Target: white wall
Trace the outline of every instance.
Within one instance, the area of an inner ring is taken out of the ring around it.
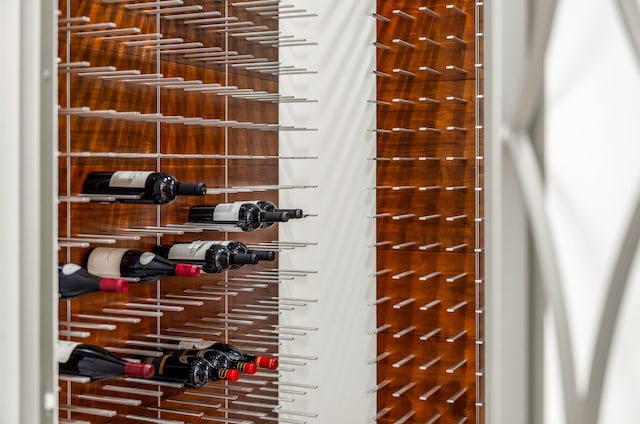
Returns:
[[[4,343],[0,358],[0,374],[4,380],[0,390],[0,423],[19,423],[19,399],[16,387],[19,387],[19,295],[19,260],[18,251],[19,235],[18,231],[19,213],[19,153],[19,114],[20,44],[16,42],[6,42],[3,51],[4,62],[0,69],[0,127],[3,131],[1,145],[0,164],[5,182],[2,192],[2,207],[0,207],[0,237],[3,241],[0,253],[0,268],[3,274],[2,295],[0,301],[3,322],[0,326],[0,339]],[[18,40],[20,32],[20,2],[8,1],[3,3],[0,18],[0,35],[3,40]]]
[[[547,205],[561,267],[575,356],[579,391],[585,391],[607,283],[617,252],[640,188],[640,167],[637,162],[640,151],[640,125],[638,101],[640,97],[640,68],[634,58],[613,1],[585,3],[577,0],[560,0],[546,64],[546,124],[545,164],[549,183]],[[637,341],[637,324],[640,320],[640,266],[635,266],[615,336],[600,417],[602,423],[636,423],[640,414],[639,393],[637,382],[640,377],[640,345]],[[562,407],[559,401],[559,382],[556,378],[555,347],[552,337],[547,337],[546,359],[550,361],[545,376],[546,423],[562,423]]]
[[[375,78],[371,72],[375,66],[375,52],[371,44],[375,39],[375,21],[370,15],[375,9],[375,1],[326,1],[296,0],[295,6],[320,14],[318,18],[280,21],[281,32],[320,43],[316,46],[284,48],[280,50],[281,63],[317,70],[319,74],[280,77],[281,93],[316,99],[318,103],[280,105],[280,123],[315,128],[317,132],[281,133],[281,154],[319,156],[318,160],[280,161],[280,183],[319,185],[318,189],[281,191],[279,204],[285,207],[298,207],[317,216],[280,226],[280,241],[316,241],[319,245],[280,254],[280,268],[319,270],[318,274],[290,283],[281,283],[280,296],[318,299],[318,303],[281,315],[281,323],[316,326],[320,329],[294,342],[282,342],[281,352],[317,356],[318,360],[285,375],[282,380],[318,385],[319,390],[308,390],[308,396],[290,404],[282,403],[283,408],[319,413],[318,417],[306,422],[345,424],[367,423],[375,414],[375,394],[366,393],[376,384],[375,366],[366,363],[376,356],[376,338],[367,334],[376,326],[375,309],[366,305],[375,299],[375,279],[367,277],[375,271],[375,250],[366,246],[375,242],[375,223],[366,217],[375,213],[375,192],[366,188],[375,185],[375,162],[366,158],[375,156],[376,136],[366,130],[375,128],[375,105],[365,102],[375,98]]]

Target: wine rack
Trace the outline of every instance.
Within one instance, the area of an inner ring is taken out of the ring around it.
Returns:
[[[280,31],[278,13],[302,19],[314,17],[305,10],[286,11],[277,1],[167,0],[59,0],[59,261],[81,263],[91,247],[108,246],[147,250],[158,244],[197,240],[235,239],[255,248],[281,250],[310,248],[299,240],[279,240],[276,227],[247,234],[214,233],[183,224],[191,204],[263,199],[277,202],[279,190],[306,190],[316,186],[283,184],[278,180],[281,161],[310,161],[316,157],[280,154],[279,132],[309,130],[279,120],[278,104],[313,101],[280,91],[279,76],[314,73],[296,63],[280,63],[279,47],[315,44]],[[369,101],[377,107],[377,154],[365,160],[377,163],[376,214],[370,217],[376,225],[377,295],[371,306],[377,313],[377,326],[371,333],[377,340],[378,356],[370,362],[377,372],[377,410],[369,412],[379,423],[483,423],[483,263],[482,3],[469,1],[379,0],[371,18],[376,22],[378,37],[371,49],[376,55],[377,96]],[[281,366],[277,372],[263,371],[234,383],[213,382],[199,390],[126,378],[92,383],[80,378],[60,377],[60,422],[117,423],[121,422],[190,423],[324,422],[310,410],[281,416],[277,409],[316,386],[279,387],[278,375],[289,374],[303,361],[316,359],[278,353],[278,341],[311,336],[315,326],[279,327],[278,313],[307,307],[309,296],[279,298],[278,280],[305,278],[305,270],[279,270],[277,261],[215,275],[131,285],[129,294],[92,294],[59,304],[60,338],[103,346],[126,358],[150,354],[181,339],[222,340],[249,352],[279,355]],[[82,182],[87,172],[118,169],[168,172],[182,181],[203,181],[210,189],[205,199],[181,198],[166,206],[129,205],[82,194]]]
[[[377,141],[377,179],[377,214],[372,217],[377,223],[377,300],[373,305],[377,310],[378,355],[376,359],[378,384],[374,389],[378,397],[377,423],[483,423],[483,356],[482,333],[483,238],[482,59],[482,2],[426,0],[377,1],[377,10],[372,16],[377,22],[377,39],[374,45],[377,55],[377,99],[377,123],[375,129]]]
[[[278,156],[278,132],[306,130],[278,122],[278,103],[308,101],[279,91],[278,75],[305,72],[293,64],[279,64],[277,46],[291,42],[278,33],[278,2],[251,1],[187,0],[140,1],[130,0],[59,0],[59,30],[59,261],[82,264],[87,253],[92,247],[109,246],[151,251],[154,245],[196,240],[239,240],[255,249],[305,248],[305,243],[278,240],[277,226],[248,234],[216,233],[185,225],[188,208],[193,204],[262,199],[277,202],[279,189],[303,190],[308,186],[278,185],[278,163],[282,160],[308,160],[314,158]],[[277,261],[217,275],[208,275],[195,279],[173,278],[146,284],[131,283],[127,294],[96,293],[59,303],[60,338],[101,346],[125,358],[157,354],[157,348],[166,348],[181,340],[217,340],[233,344],[250,353],[277,355],[279,337],[300,337],[295,328],[283,329],[278,326],[278,311],[305,307],[305,301],[278,299],[278,278],[294,279],[305,276],[304,271],[279,272]],[[60,376],[60,422],[122,423],[141,422],[168,423],[198,423],[299,422],[278,417],[278,373],[292,371],[296,362],[281,356],[279,371],[263,371],[234,383],[212,382],[200,390],[127,378],[97,382]],[[209,188],[204,200],[185,197],[164,206],[123,204],[82,194],[82,180],[91,171],[122,169],[167,172],[182,181],[203,181]],[[291,390],[287,396],[299,396]],[[299,18],[311,17],[301,12]]]

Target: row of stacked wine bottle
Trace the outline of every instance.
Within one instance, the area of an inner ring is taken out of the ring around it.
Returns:
[[[173,351],[164,351],[160,357],[138,357],[139,362],[127,361],[97,346],[68,341],[59,341],[57,347],[57,358],[60,374],[70,376],[86,377],[93,381],[102,380],[123,376],[135,377],[180,384],[189,387],[199,388],[209,381],[221,380],[234,381],[239,379],[240,373],[255,374],[258,368],[276,369],[278,365],[277,357],[255,356],[244,352],[229,344],[214,342],[190,343],[181,341]]]
[[[189,277],[198,277],[202,270],[206,273],[220,273],[230,269],[238,269],[247,264],[256,264],[262,261],[273,261],[276,257],[275,251],[265,250],[251,250],[243,243],[235,241],[194,241],[190,243],[177,243],[170,245],[155,246],[154,252],[133,250],[122,248],[112,248],[98,247],[89,251],[84,262],[86,269],[73,263],[59,264],[58,270],[59,294],[60,299],[70,299],[85,294],[98,291],[127,292],[129,282],[143,282],[154,281],[172,276]]]
[[[245,244],[235,241],[196,241],[189,243],[179,243],[169,246],[157,246],[152,253],[119,248],[94,248],[85,258],[86,271],[73,264],[60,264],[59,269],[59,293],[61,298],[70,298],[94,291],[127,291],[127,281],[139,282],[152,281],[171,276],[194,277],[199,275],[201,270],[207,273],[219,273],[231,269],[237,269],[247,264],[256,264],[260,261],[275,261],[275,252],[266,250],[250,250]],[[165,204],[175,199],[177,195],[206,195],[206,186],[202,183],[181,183],[169,174],[143,171],[116,171],[112,172],[92,172],[86,178],[83,185],[83,192],[90,195],[113,196],[113,201],[131,203],[150,203]],[[214,231],[237,232],[268,228],[279,222],[286,222],[291,218],[298,219],[304,216],[302,209],[279,209],[272,202],[261,200],[207,205],[197,205],[190,208],[187,221]]]
[[[130,282],[155,281],[169,276],[196,277],[203,273],[218,273],[263,261],[275,261],[276,252],[269,250],[251,250],[243,243],[236,241],[194,241],[190,243],[157,246],[151,251],[98,247],[89,251],[84,260],[85,268],[73,263],[59,264],[59,298],[69,299],[88,293],[99,291],[126,292]],[[102,380],[122,375],[168,381],[191,387],[199,387],[212,380],[237,380],[241,372],[253,374],[258,366],[275,370],[279,364],[276,358],[253,356],[227,344],[212,342],[188,346],[182,341],[173,351],[166,351],[159,357],[138,357],[139,362],[129,362],[97,346],[64,341],[60,341],[57,348],[60,374],[85,377],[95,380]],[[157,172],[118,171],[114,172],[91,172],[83,183],[83,193],[99,200],[106,196],[109,201],[128,203],[168,204],[179,195],[203,196],[208,191],[203,183],[181,183],[169,174]],[[194,206],[189,210],[188,222],[211,230],[229,232],[253,231],[305,216],[301,209],[279,209],[271,202],[259,200]]]
[[[205,183],[186,183],[177,181],[173,176],[165,173],[146,171],[116,171],[114,172],[92,172],[88,174],[83,183],[83,194],[95,196],[99,199],[108,197],[112,201],[124,203],[167,204],[175,200],[178,195],[203,196],[208,193]],[[272,202],[261,200],[257,201],[244,201],[211,205],[196,205],[189,210],[188,222],[204,226],[208,229],[229,232],[253,231],[262,228],[267,228],[278,222],[285,222],[289,220],[304,217],[301,209],[278,209]]]

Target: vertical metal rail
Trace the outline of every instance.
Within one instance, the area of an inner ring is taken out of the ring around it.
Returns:
[[[67,155],[66,160],[66,195],[71,197],[71,174],[70,172],[72,159],[69,153],[71,152],[71,115],[65,116],[65,147]],[[67,108],[71,107],[71,72],[65,73],[65,100]],[[71,30],[66,31],[65,45],[66,61],[71,63]],[[71,202],[66,202],[66,236],[69,237],[71,233]],[[66,384],[66,404],[72,405],[72,401],[73,383],[69,380]],[[68,322],[72,320],[71,315],[71,300],[64,301],[66,308],[66,319]],[[62,12],[67,20],[71,18],[71,0],[66,1],[66,10]],[[66,257],[71,259],[71,246],[66,246]],[[71,419],[71,411],[66,411],[67,419]],[[66,339],[70,340],[72,336],[68,335]],[[67,26],[71,26],[70,22]]]
[[[482,302],[482,294],[485,282],[481,264],[484,256],[484,247],[480,236],[483,229],[483,217],[480,212],[481,205],[483,201],[484,191],[483,182],[480,177],[480,170],[484,162],[484,150],[481,145],[483,132],[483,119],[480,115],[481,105],[484,99],[483,87],[481,83],[483,62],[482,52],[483,28],[481,18],[484,5],[483,1],[475,1],[475,31],[474,35],[475,57],[475,139],[475,210],[474,218],[475,236],[474,258],[475,276],[475,330],[476,398],[475,402],[476,408],[476,424],[484,423],[484,391],[482,387],[484,368],[481,362],[483,357],[481,353],[484,348],[484,335],[481,331],[481,325],[484,319],[484,306]]]
[[[229,188],[229,127],[224,127],[224,177],[224,189]],[[230,81],[229,74],[230,65],[228,60],[225,60],[224,70],[225,86],[229,86]],[[224,120],[229,122],[229,96],[224,96]],[[224,51],[228,53],[230,45],[230,33],[226,31],[224,41]],[[224,0],[224,15],[227,19],[230,15],[230,9],[231,5],[229,0]],[[224,296],[224,311],[226,315],[230,312],[229,301],[229,295]],[[229,329],[225,325],[224,336],[224,343],[228,344],[230,340]],[[224,273],[224,279],[228,288],[229,278],[228,271]],[[229,399],[224,399],[224,405],[226,409],[230,406]],[[229,193],[225,191],[224,198],[225,203],[229,201]],[[224,417],[229,420],[229,412],[225,410]],[[229,240],[229,232],[224,233],[225,240]],[[225,389],[225,394],[228,395],[229,391]]]
[[[161,156],[162,150],[161,127],[161,121],[156,122],[156,151],[157,155],[156,162],[156,172],[161,172]],[[156,65],[156,74],[161,75],[161,54],[160,45],[158,44],[155,49]],[[161,86],[156,86],[156,113],[160,115],[162,113],[161,96]],[[158,12],[155,19],[156,33],[162,34],[161,20],[161,16]],[[162,284],[160,280],[156,280],[156,299],[160,300],[162,297]],[[161,227],[161,205],[156,205],[156,226]],[[162,316],[156,317],[156,334],[162,334]],[[156,234],[156,244],[161,245],[162,234]],[[160,409],[162,405],[162,397],[158,397],[156,406]],[[160,411],[157,411],[157,418],[160,419],[162,414]],[[156,9],[160,10],[160,5],[156,5]],[[157,386],[157,390],[160,391],[161,386]],[[159,307],[155,311],[160,312]],[[156,342],[161,342],[157,338]]]

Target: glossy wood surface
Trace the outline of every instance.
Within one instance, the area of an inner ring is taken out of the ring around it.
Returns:
[[[75,196],[81,193],[83,179],[89,172],[99,170],[160,170],[174,176],[180,181],[201,181],[211,188],[258,185],[276,185],[278,181],[277,159],[236,159],[234,155],[278,155],[278,132],[220,126],[187,125],[150,119],[146,122],[97,116],[80,116],[61,113],[59,121],[60,196]],[[148,336],[158,334],[227,341],[254,353],[277,353],[277,339],[246,336],[258,334],[274,337],[273,328],[278,316],[263,314],[268,318],[229,324],[202,320],[223,318],[221,314],[278,296],[277,284],[269,282],[253,288],[237,286],[226,294],[224,286],[231,279],[277,267],[277,260],[217,275],[204,275],[197,279],[169,278],[156,283],[131,284],[128,294],[92,294],[60,303],[60,321],[76,321],[117,325],[113,330],[86,329],[61,325],[60,330],[88,331],[89,337],[59,337],[110,348],[155,349],[130,343],[137,341],[168,343],[172,341]],[[274,394],[261,388],[276,388],[277,372],[267,371],[251,383],[239,383],[246,391],[225,390],[224,383],[213,382],[193,394],[186,394],[185,390],[126,382],[122,379],[80,384],[61,381],[60,404],[117,411],[113,418],[61,409],[60,418],[84,420],[94,423],[138,423],[130,415],[189,423],[213,422],[206,417],[239,419],[243,416],[217,410],[225,406],[232,409],[256,411],[255,406],[234,405],[232,401],[257,402],[246,394]],[[61,109],[87,107],[93,110],[106,110],[268,124],[278,124],[278,103],[253,101],[176,88],[168,88],[65,72],[63,67],[59,74],[59,102]],[[186,80],[278,93],[277,76],[228,66],[188,60],[177,54],[163,54],[159,61],[156,48],[126,45],[124,41],[108,41],[105,35],[78,35],[78,31],[59,31],[59,54],[61,63],[88,61],[91,67],[113,66],[118,70],[136,70],[143,74],[162,74],[163,78],[180,77]],[[129,234],[127,230],[184,223],[190,206],[197,203],[213,204],[227,201],[263,199],[277,201],[277,190],[252,193],[207,195],[203,198],[183,197],[166,206],[63,202],[59,205],[59,233],[61,238],[75,238],[82,234],[97,235]],[[185,42],[202,42],[204,47],[216,47],[273,61],[278,57],[277,49],[183,23],[145,12],[153,9],[126,9],[136,1],[108,3],[101,0],[60,0],[61,19],[87,16],[91,24],[113,22],[117,28],[139,28],[141,34],[161,33],[164,39],[179,37]],[[113,246],[148,251],[159,243],[199,240],[225,240],[226,233],[211,232],[189,233],[182,234],[146,235],[137,240],[117,240]],[[277,29],[277,21],[228,6],[225,2],[185,0],[183,6],[202,5],[204,12],[220,12],[221,16],[237,15],[239,21],[253,20],[255,24]],[[269,229],[244,234],[232,233],[226,238],[252,244],[277,240],[277,226]],[[65,247],[60,250],[60,261],[82,264],[89,249],[102,245],[92,243],[89,248]],[[180,312],[153,308],[155,298],[195,302],[182,307]],[[104,312],[105,308],[162,312],[162,317],[138,317]],[[87,399],[86,394],[138,400],[138,407]],[[162,395],[121,393],[108,386],[119,386],[163,392]],[[81,315],[139,318],[140,322],[128,323],[88,318]],[[164,157],[158,154],[222,155],[217,158],[194,158]],[[120,158],[89,155],[107,152],[132,155]],[[148,304],[152,309],[124,305],[127,303]],[[150,408],[181,410],[177,412],[160,412]],[[230,397],[210,397],[213,393]],[[136,157],[138,153],[151,155]]]
[[[477,422],[476,402],[482,395],[477,393],[476,376],[477,357],[476,343],[478,324],[476,306],[478,272],[476,239],[483,244],[474,218],[483,215],[482,205],[476,201],[476,184],[482,184],[482,164],[476,161],[476,117],[483,112],[476,107],[475,1],[405,0],[377,2],[377,111],[377,264],[377,295],[378,347],[377,380],[384,385],[377,391],[379,423],[440,423]]]

